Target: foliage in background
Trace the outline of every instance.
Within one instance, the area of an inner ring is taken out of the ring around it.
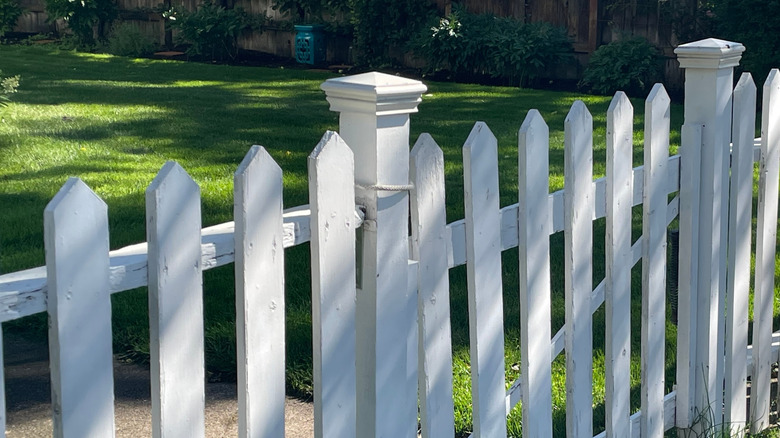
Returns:
[[[397,0],[389,2],[385,0],[351,0],[351,17],[354,28],[354,39],[353,43],[358,63],[367,66],[377,66],[388,63],[392,59],[392,55],[388,49],[394,46],[400,48],[408,48],[416,36],[430,21],[436,13],[435,5],[431,1],[421,0]]]
[[[141,31],[138,26],[128,22],[122,22],[113,27],[108,39],[106,50],[109,53],[120,56],[141,57],[147,56],[153,53],[156,49],[157,45],[151,36]]]
[[[238,53],[237,41],[242,32],[253,28],[258,32],[262,30],[262,22],[265,17],[260,18],[248,15],[242,8],[229,9],[207,0],[199,6],[194,12],[181,8],[175,8],[166,13],[165,17],[172,28],[178,30],[177,39],[179,43],[189,44],[187,51],[188,55],[209,60],[223,61],[229,59],[235,59]]]
[[[514,85],[526,86],[571,57],[572,47],[565,29],[543,22],[525,23],[509,18],[502,18],[487,14],[472,14],[458,7],[450,16],[438,20],[436,24],[419,32],[413,47],[415,54],[425,60],[429,71],[449,70],[457,79],[471,80],[486,76],[505,79]]]
[[[600,47],[591,55],[583,77],[579,84],[580,87],[598,94],[610,95],[619,90],[623,91],[632,96],[644,96],[662,76],[662,60],[660,52],[650,43],[641,36],[628,39],[616,41]]]
[[[10,95],[16,92],[19,84],[19,75],[16,76],[3,78],[1,69],[0,72],[0,108],[6,106],[10,100]]]
[[[273,8],[288,16],[295,24],[316,24],[323,23],[334,20],[339,21],[342,16],[349,13],[350,9],[350,0],[275,0],[273,3]]]
[[[19,0],[0,0],[0,37],[3,37],[6,32],[12,31],[24,10],[19,4]]]
[[[93,47],[95,43],[95,29],[99,39],[104,39],[106,28],[117,15],[116,3],[112,0],[45,0],[47,14],[50,21],[64,19],[75,37],[78,47]]]
[[[742,43],[746,49],[742,56],[741,65],[744,70],[752,73],[757,85],[761,87],[771,68],[780,67],[780,41],[777,37],[780,33],[780,1],[752,0],[722,0],[713,4],[712,13],[716,36],[726,40]]]

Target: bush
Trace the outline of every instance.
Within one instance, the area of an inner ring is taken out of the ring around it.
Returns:
[[[10,100],[10,95],[16,92],[19,84],[19,76],[8,77],[4,78],[2,76],[2,71],[0,71],[0,107],[8,106],[7,105]]]
[[[75,37],[77,45],[81,47],[91,47],[95,46],[94,29],[96,26],[98,38],[103,38],[104,30],[117,15],[116,3],[112,0],[46,0],[46,11],[50,20],[64,19]]]
[[[611,95],[620,90],[632,96],[644,96],[661,77],[662,73],[662,59],[658,50],[644,38],[637,37],[613,42],[598,48],[591,56],[583,77],[579,84],[581,88],[598,94]]]
[[[12,31],[23,12],[23,10],[19,5],[18,0],[0,0],[0,37],[2,37],[8,32]]]
[[[106,48],[107,52],[118,56],[141,57],[147,56],[153,53],[156,49],[157,45],[152,37],[143,33],[137,26],[130,23],[123,22],[116,26],[114,26],[108,39],[108,43]]]
[[[509,18],[501,18],[486,14],[471,14],[462,9],[457,9],[453,14],[440,20],[433,26],[420,33],[412,50],[426,62],[428,71],[450,70],[458,79],[472,80],[487,76],[504,79],[519,86],[527,86],[535,79],[542,77],[557,65],[571,58],[572,48],[565,29],[543,22],[526,24]]]
[[[173,9],[167,16],[171,27],[178,30],[177,42],[191,45],[187,50],[188,55],[210,60],[217,60],[234,59],[237,55],[237,38],[243,31],[253,28],[260,30],[261,26],[240,8],[229,9],[207,1],[202,4],[196,11],[179,10]]]

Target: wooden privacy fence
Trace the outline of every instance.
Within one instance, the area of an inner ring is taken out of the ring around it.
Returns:
[[[551,360],[566,352],[566,432],[569,437],[593,437],[592,313],[606,303],[606,429],[599,437],[659,437],[673,427],[702,431],[702,414],[721,426],[760,431],[769,425],[771,367],[779,355],[772,327],[780,145],[780,72],[773,70],[764,86],[760,147],[754,148],[756,87],[747,73],[732,90],[733,71],[744,49],[740,44],[711,39],[680,46],[676,51],[687,78],[681,155],[669,156],[670,101],[662,85],[656,85],[645,102],[644,166],[632,167],[633,109],[625,94],[617,93],[607,113],[607,176],[593,181],[592,117],[582,101],[574,103],[565,121],[564,190],[549,194],[548,128],[538,111],[531,109],[519,130],[518,204],[499,208],[497,141],[486,124],[477,122],[463,147],[465,220],[446,224],[443,153],[430,135],[422,134],[408,155],[409,114],[415,112],[425,87],[416,81],[375,73],[328,80],[323,85],[332,110],[340,112],[340,133],[327,132],[309,158],[310,205],[283,210],[281,170],[262,147],[253,146],[235,173],[235,221],[201,229],[199,188],[176,162],[166,164],[146,191],[147,242],[109,252],[106,205],[78,179],[70,179],[45,209],[46,266],[0,276],[0,322],[48,311],[55,435],[65,437],[114,435],[110,294],[146,285],[149,289],[153,425],[154,437],[204,436],[203,368],[202,270],[235,262],[240,436],[277,437],[284,436],[284,249],[311,240],[315,437],[414,437],[420,425],[423,438],[454,436],[448,269],[467,265],[474,437],[506,437],[506,414],[521,401],[524,437],[552,436]],[[500,251],[519,246],[522,376],[506,388]],[[677,218],[680,230],[679,321],[674,389],[667,394],[665,351],[666,228]],[[631,267],[642,260],[641,411],[630,414]],[[562,231],[565,243],[565,326],[551,334],[550,235]],[[754,161],[759,164],[752,347],[747,345]],[[593,219],[606,222],[606,278],[594,288],[592,282]],[[642,204],[642,238],[631,242],[632,206]],[[751,378],[750,412],[746,408],[747,376]]]

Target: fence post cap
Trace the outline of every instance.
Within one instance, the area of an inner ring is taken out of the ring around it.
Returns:
[[[326,80],[321,86],[327,97],[331,111],[339,112],[370,113],[378,116],[384,115],[407,114],[417,112],[417,107],[421,100],[421,95],[428,89],[422,82],[401,77],[377,72],[371,72],[350,76]]]
[[[745,48],[741,43],[733,42],[712,38],[706,39],[680,45],[674,50],[680,64],[680,68],[705,68],[716,69],[731,68],[739,65],[740,60]]]

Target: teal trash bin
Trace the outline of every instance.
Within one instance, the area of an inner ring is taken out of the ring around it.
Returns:
[[[294,25],[296,34],[295,41],[295,55],[297,63],[315,65],[324,63],[326,58],[326,40],[324,30],[322,25]]]

